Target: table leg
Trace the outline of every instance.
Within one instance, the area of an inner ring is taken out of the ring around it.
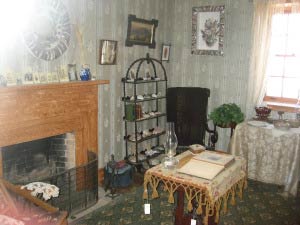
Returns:
[[[184,206],[185,208],[184,201],[184,189],[180,187],[179,187],[176,192],[177,194],[177,202],[175,210],[175,221],[174,225],[189,225],[191,224],[191,220],[193,217],[192,213],[184,213]],[[196,225],[202,225],[201,218],[202,217],[198,217],[196,220]]]
[[[175,210],[175,221],[174,225],[190,225],[191,223],[192,216],[184,213],[184,191],[182,188],[178,188],[177,192],[176,190],[177,198],[177,202]]]
[[[180,187],[179,187],[176,192],[177,196],[177,202],[176,207],[174,211],[175,215],[175,220],[174,225],[189,225],[191,224],[191,220],[193,217],[192,213],[184,213],[184,206],[185,208],[184,201],[184,189]],[[217,225],[214,220],[215,216],[210,216],[208,219],[208,225]],[[202,225],[202,216],[198,216],[196,220],[196,225]],[[204,205],[203,210],[205,213],[205,207]]]

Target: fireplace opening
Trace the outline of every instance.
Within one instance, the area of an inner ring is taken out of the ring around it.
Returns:
[[[59,197],[48,200],[48,203],[62,210],[67,210],[69,214],[78,212],[87,208],[96,203],[98,199],[98,162],[96,153],[88,151],[88,163],[77,167],[75,161],[75,133],[66,133],[64,134],[17,144],[0,148],[2,156],[2,170],[3,178],[16,185],[24,185],[33,182],[43,182],[55,185],[59,188]]]
[[[22,184],[44,179],[45,178],[75,167],[75,140],[74,133],[68,133],[64,134],[26,142],[4,147],[2,149],[3,178],[14,184]]]

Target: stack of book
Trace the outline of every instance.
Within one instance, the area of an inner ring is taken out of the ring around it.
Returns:
[[[127,104],[125,108],[126,112],[126,116],[125,119],[129,121],[133,121],[139,119],[143,117],[142,108],[141,104]]]
[[[205,151],[193,157],[186,163],[180,168],[176,171],[178,172],[187,174],[210,180],[211,180],[215,177],[227,167],[233,163],[234,161],[234,156],[227,154],[225,154],[214,152]]]

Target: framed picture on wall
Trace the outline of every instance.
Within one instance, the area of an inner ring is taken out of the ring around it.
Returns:
[[[78,77],[76,68],[76,64],[68,64],[68,73],[69,81],[74,81],[78,80]]]
[[[114,65],[116,64],[117,48],[117,41],[109,40],[100,40],[99,63],[99,64],[104,65]]]
[[[41,83],[48,83],[48,77],[46,72],[41,72],[40,74],[39,72],[40,82]]]
[[[161,61],[169,61],[170,51],[171,45],[165,44],[163,44],[162,47],[161,57]]]
[[[199,55],[211,55],[222,56],[224,55],[223,46],[225,19],[225,8],[224,4],[219,6],[209,6],[193,7],[192,12],[192,49],[191,53]]]
[[[40,83],[40,77],[38,72],[33,72],[33,82],[36,84]]]
[[[58,74],[55,72],[48,72],[47,75],[47,82],[50,83],[54,83],[59,82]]]
[[[57,68],[57,72],[56,70],[59,80],[59,82],[68,82],[69,80],[68,72],[66,71],[68,71],[68,67],[65,65],[63,66],[61,66]]]
[[[34,83],[33,74],[32,72],[26,72],[28,73],[24,73],[23,76],[23,83],[26,84],[33,84]]]
[[[128,21],[127,38],[125,44],[125,45],[130,47],[134,45],[142,45],[147,46],[150,48],[155,48],[156,44],[155,39],[155,32],[156,28],[158,25],[158,20],[153,19],[151,20],[147,20],[138,18],[137,19],[135,15],[129,15],[128,17]]]
[[[5,76],[0,74],[0,86],[5,87],[3,86],[7,86],[7,81]]]
[[[17,84],[17,78],[14,73],[10,72],[7,72],[5,76],[6,76],[6,82],[7,86],[12,86]]]

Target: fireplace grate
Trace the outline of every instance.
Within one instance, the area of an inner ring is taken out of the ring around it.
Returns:
[[[60,190],[59,197],[50,199],[48,203],[62,210],[68,211],[70,215],[71,214],[77,213],[97,203],[98,199],[98,161],[96,153],[89,152],[89,161],[87,164],[66,170],[66,171],[50,176],[38,181],[49,183],[57,186]]]

